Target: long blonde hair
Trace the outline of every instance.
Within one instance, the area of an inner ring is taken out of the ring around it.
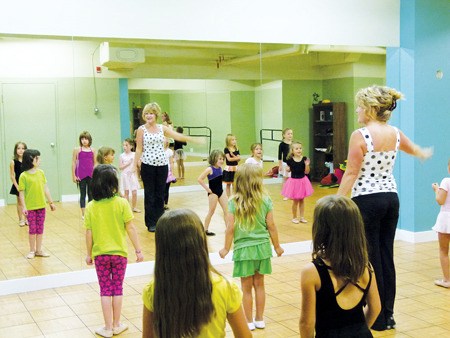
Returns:
[[[234,188],[234,193],[231,199],[234,200],[235,206],[235,216],[236,224],[246,231],[251,231],[255,226],[256,217],[266,192],[263,186],[263,182],[262,180],[263,174],[262,167],[250,164],[244,164],[239,166],[238,166],[235,177]]]

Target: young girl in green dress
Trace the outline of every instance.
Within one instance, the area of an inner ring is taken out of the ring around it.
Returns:
[[[282,255],[284,251],[279,243],[277,230],[273,218],[273,205],[271,199],[264,190],[262,179],[263,175],[261,167],[250,164],[245,164],[237,168],[235,179],[235,193],[231,197],[228,203],[229,210],[224,248],[219,253],[223,259],[228,253],[234,240],[233,262],[234,261],[233,277],[240,277],[243,294],[243,306],[250,331],[256,328],[263,329],[265,325],[263,316],[265,304],[265,298],[264,275],[272,272],[271,262],[272,252],[270,238],[278,256]],[[256,312],[254,320],[252,313],[253,302],[252,291],[253,287],[255,291],[255,298]]]

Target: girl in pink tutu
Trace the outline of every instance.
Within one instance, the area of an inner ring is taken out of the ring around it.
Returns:
[[[291,145],[287,160],[288,169],[287,170],[291,172],[291,175],[284,184],[282,191],[282,195],[287,198],[293,200],[292,211],[293,217],[292,222],[297,224],[301,222],[303,223],[307,223],[307,221],[304,217],[304,198],[312,195],[313,189],[308,177],[306,177],[310,170],[310,160],[306,157],[303,156],[301,142],[293,141]],[[297,209],[298,209],[300,218],[297,218]]]
[[[448,193],[450,188],[450,177],[445,177],[439,186],[438,183],[433,183],[432,187],[436,195],[436,201],[441,206],[440,213],[438,214],[436,222],[433,229],[438,232],[440,259],[441,266],[443,274],[443,278],[441,279],[435,280],[435,284],[442,287],[450,288],[449,256],[450,228],[450,194]],[[448,171],[450,174],[450,159],[448,162]]]

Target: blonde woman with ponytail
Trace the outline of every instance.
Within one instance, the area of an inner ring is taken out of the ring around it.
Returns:
[[[339,195],[346,195],[350,192],[353,200],[359,207],[364,221],[366,237],[368,242],[369,259],[374,268],[381,300],[382,310],[372,327],[373,330],[381,331],[395,328],[396,323],[393,316],[396,287],[395,267],[393,258],[394,240],[399,214],[399,202],[395,180],[393,173],[395,161],[400,150],[424,160],[432,155],[432,148],[422,148],[414,143],[399,129],[388,124],[389,119],[397,105],[397,101],[404,97],[401,93],[392,88],[375,85],[359,90],[356,96],[358,122],[364,126],[353,132],[350,138],[347,167],[338,191]]]
[[[284,251],[279,243],[278,234],[273,218],[273,206],[271,198],[267,195],[263,187],[262,176],[262,168],[252,164],[244,164],[236,170],[234,194],[230,198],[228,205],[227,227],[224,248],[218,253],[223,258],[227,255],[233,242],[234,246],[233,257],[234,264],[233,277],[240,277],[243,294],[243,304],[244,310],[250,330],[261,329],[265,327],[264,316],[265,298],[264,275],[272,272],[271,262],[272,250],[270,243],[271,239],[277,256],[281,256]],[[253,304],[252,289],[255,288],[255,302],[256,312],[254,320],[252,314]]]

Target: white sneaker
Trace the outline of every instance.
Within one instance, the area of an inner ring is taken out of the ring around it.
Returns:
[[[256,328],[254,323],[252,322],[253,323],[248,323],[248,328],[249,326],[250,331],[254,331],[255,329]]]
[[[28,253],[26,257],[28,259],[33,259],[35,256],[35,252],[32,251]]]
[[[265,327],[265,322],[263,321],[256,321],[255,319],[254,323],[255,327],[259,329],[264,329]]]

